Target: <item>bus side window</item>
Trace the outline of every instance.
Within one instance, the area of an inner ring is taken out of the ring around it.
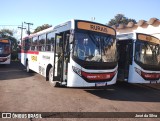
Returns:
[[[38,37],[36,35],[34,38],[33,36],[32,48],[33,51],[36,51],[37,50],[36,46],[38,45]]]
[[[35,50],[35,46],[31,46],[31,50]]]
[[[31,50],[32,46],[33,38],[30,38],[30,43],[29,50]]]
[[[46,34],[43,34],[39,36],[39,41],[38,39],[39,47],[39,51],[45,51],[45,48],[44,47],[46,43]]]
[[[23,45],[24,46],[23,49],[25,50],[29,50],[31,45],[31,41],[30,38],[25,38],[23,42],[24,42]]]
[[[51,32],[47,34],[46,45],[45,49],[47,50],[45,51],[54,51],[54,34],[55,33]]]

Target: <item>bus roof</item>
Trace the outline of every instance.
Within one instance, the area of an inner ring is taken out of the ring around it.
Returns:
[[[86,22],[90,23],[89,22],[94,24],[95,26],[96,24],[100,25],[101,29],[100,27],[101,32],[105,33],[101,30],[105,30],[106,29],[101,27],[104,26],[106,26],[111,34],[115,35],[115,33],[116,33],[114,28],[111,27],[100,23],[90,21],[75,19],[71,19],[71,20],[61,24],[54,26],[38,32],[36,33],[31,34],[29,37],[32,37],[43,34],[43,33],[47,33],[53,31],[60,31],[58,30],[62,27],[65,27],[63,29],[69,30],[70,29],[74,29],[75,28],[75,24],[73,24],[77,21],[86,23],[84,22],[88,23]],[[85,29],[88,30],[87,26]],[[95,32],[99,30],[94,30]],[[96,27],[95,29],[97,29]]]
[[[132,39],[137,40],[138,39],[139,40],[151,42],[158,44],[160,44],[160,40],[157,38],[149,34],[142,33],[138,33],[134,32],[132,33],[128,33],[118,34],[116,38],[119,40],[125,40]]]

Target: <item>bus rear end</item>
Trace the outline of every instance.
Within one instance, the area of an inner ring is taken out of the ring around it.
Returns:
[[[10,64],[11,58],[11,48],[10,50],[11,46],[10,41],[7,39],[0,39],[0,64]]]

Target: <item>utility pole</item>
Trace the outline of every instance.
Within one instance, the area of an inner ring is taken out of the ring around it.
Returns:
[[[22,46],[22,41],[23,33],[23,29],[27,29],[25,28],[23,28],[23,23],[22,21],[22,26],[21,27],[17,27],[21,29],[21,44]]]
[[[27,34],[30,35],[30,25],[33,25],[33,23],[29,23],[25,22],[23,23],[28,24],[28,29]]]

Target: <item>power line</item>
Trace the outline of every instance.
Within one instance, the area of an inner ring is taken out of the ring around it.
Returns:
[[[19,25],[0,25],[1,26],[21,26]]]

